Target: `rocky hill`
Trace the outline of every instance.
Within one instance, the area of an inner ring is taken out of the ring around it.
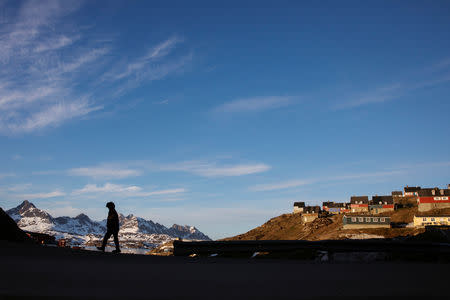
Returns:
[[[17,224],[22,230],[49,234],[59,238],[68,238],[73,244],[88,245],[96,245],[101,239],[106,230],[106,220],[98,222],[90,219],[87,215],[81,214],[75,217],[53,217],[45,211],[36,207],[33,203],[25,200],[18,206],[6,211],[6,212]],[[135,247],[152,248],[162,243],[178,238],[197,240],[210,240],[210,238],[201,232],[195,227],[187,225],[183,226],[175,224],[172,227],[168,228],[163,225],[132,215],[125,216],[119,213],[120,230],[119,238],[124,245],[131,247]]]
[[[414,215],[417,214],[417,206],[410,208],[402,208],[395,211],[383,214],[391,217],[391,221],[394,226],[398,226],[401,228],[354,229],[343,229],[342,219],[344,215],[335,215],[324,218],[319,218],[309,223],[303,223],[300,214],[285,214],[271,219],[262,225],[247,232],[236,236],[223,239],[224,240],[311,240],[344,239],[391,238],[405,236],[414,236],[424,232],[424,229],[418,228],[413,228],[411,225]],[[450,214],[450,209],[436,210],[430,212],[430,214]]]
[[[26,233],[20,229],[12,218],[1,208],[0,209],[0,240],[5,240],[15,242],[21,242],[32,243],[32,240],[28,237]]]

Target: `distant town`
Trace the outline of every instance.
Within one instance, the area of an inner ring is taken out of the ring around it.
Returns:
[[[388,213],[401,208],[417,208],[418,212],[414,217],[413,223],[404,225],[410,227],[443,226],[450,226],[450,215],[435,214],[434,210],[450,208],[450,183],[444,190],[437,187],[431,188],[412,187],[408,186],[404,187],[403,191],[392,191],[391,195],[374,195],[370,201],[368,196],[352,196],[349,202],[323,202],[322,207],[318,206],[308,206],[303,202],[294,202],[293,214],[301,214],[303,223],[308,223],[313,221],[318,218],[338,214],[344,214],[343,219],[343,229],[350,229],[377,228],[392,228],[391,219]]]

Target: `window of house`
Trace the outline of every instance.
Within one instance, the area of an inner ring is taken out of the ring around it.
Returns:
[[[423,221],[427,221],[427,218],[423,218]]]
[[[382,204],[382,201],[379,201],[379,204]]]
[[[434,222],[435,220],[435,218],[431,218],[431,221]]]
[[[360,217],[358,218],[359,222],[363,222],[364,220],[364,218],[362,217]]]
[[[356,222],[356,217],[352,217],[351,220],[352,222]],[[449,217],[449,219],[450,219],[450,218]]]
[[[378,218],[373,218],[373,222],[378,222]]]
[[[370,217],[366,217],[366,222],[370,222],[371,218]]]
[[[380,222],[385,222],[385,218],[380,218]]]

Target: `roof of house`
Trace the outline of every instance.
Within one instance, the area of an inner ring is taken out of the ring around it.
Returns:
[[[305,207],[305,202],[294,202],[294,206],[299,207]]]
[[[313,211],[316,212],[320,212],[321,209],[320,206],[307,206],[304,208],[304,212],[309,212]]]
[[[337,203],[333,202],[329,201],[331,202],[323,202],[322,206],[327,206],[329,208],[335,207],[337,208],[341,207],[345,207],[345,203]]]
[[[369,204],[377,205],[378,204],[392,204],[394,203],[392,195],[388,196],[373,196],[372,199]]]
[[[364,204],[368,204],[369,201],[368,196],[352,196],[350,200],[351,205],[352,204],[356,204],[360,202],[362,202]]]
[[[441,196],[450,196],[450,189],[429,188],[427,188],[419,191],[418,190],[418,195],[423,197],[427,197],[427,196],[431,197],[436,196],[436,197]],[[433,192],[434,190],[434,194]]]
[[[420,186],[415,187],[411,187],[408,186],[404,187],[404,191],[405,193],[410,192],[416,192],[422,189],[421,188]]]

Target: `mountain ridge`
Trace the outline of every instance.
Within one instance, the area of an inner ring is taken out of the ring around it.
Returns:
[[[25,199],[20,205],[5,211],[17,224],[22,230],[51,234],[58,238],[68,238],[72,243],[89,245],[99,241],[106,231],[106,220],[98,221],[92,220],[88,215],[81,213],[74,217],[64,216],[54,217],[44,210],[38,208],[32,203]],[[151,247],[178,238],[196,240],[211,240],[209,237],[200,231],[194,226],[174,224],[168,228],[161,224],[131,214],[127,215],[119,214],[119,220],[120,226],[119,237],[122,241],[141,246]]]

